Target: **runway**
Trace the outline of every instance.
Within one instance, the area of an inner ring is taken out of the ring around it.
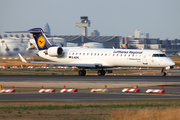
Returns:
[[[0,78],[0,82],[112,82],[110,83],[117,82],[137,82],[176,82],[180,83],[180,76],[85,76],[69,75],[71,76],[65,75],[1,75]]]
[[[17,86],[20,82],[21,84],[30,85],[32,82],[32,85],[44,84],[51,86],[57,85],[56,87],[68,83],[68,85],[74,85],[76,88],[76,85],[82,86],[86,86],[87,84],[91,84],[91,89],[94,85],[94,88],[97,88],[97,84],[98,85],[104,86],[104,84],[108,84],[108,86],[112,85],[112,84],[121,86],[128,85],[133,87],[133,85],[138,84],[155,85],[164,84],[165,93],[161,94],[157,93],[152,93],[148,94],[144,92],[150,87],[140,87],[140,93],[122,93],[122,88],[111,88],[110,87],[109,92],[103,93],[90,93],[90,89],[79,89],[77,93],[59,93],[61,92],[57,91],[54,93],[45,93],[31,92],[27,92],[5,93],[0,93],[0,102],[29,102],[62,101],[124,101],[131,100],[129,101],[140,100],[180,100],[180,81],[179,76],[168,76],[164,77],[160,76],[82,76],[65,76],[57,75],[53,76],[47,75],[37,75],[39,76],[33,75],[23,75],[25,76],[18,75],[14,75],[10,76],[6,75],[2,75],[0,78],[0,83],[6,84],[17,83]],[[154,89],[153,88],[159,89],[162,87],[160,86],[155,86],[150,88]],[[39,86],[40,89],[40,85]]]
[[[165,94],[153,93],[149,94],[145,93],[145,88],[141,90],[143,92],[137,93],[122,93],[120,89],[112,90],[109,91],[111,92],[101,93],[91,93],[88,91],[83,91],[83,90],[76,93],[61,93],[58,91],[55,93],[40,93],[36,92],[26,93],[9,93],[5,94],[1,93],[0,96],[0,102],[44,102],[69,101],[125,101],[144,100],[180,100],[180,93],[178,88],[172,88],[177,90],[177,92],[175,91],[169,92],[171,88],[168,88],[167,87],[167,91]]]

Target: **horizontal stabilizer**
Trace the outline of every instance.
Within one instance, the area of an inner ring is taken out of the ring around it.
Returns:
[[[20,57],[21,61],[27,63],[27,61],[22,57],[20,53],[18,53],[19,57]]]

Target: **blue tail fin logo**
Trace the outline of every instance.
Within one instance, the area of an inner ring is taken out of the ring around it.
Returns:
[[[52,47],[51,43],[48,41],[42,29],[40,28],[32,28],[34,29],[30,29],[29,32],[32,33],[37,45],[39,50],[44,50],[50,48],[48,47]]]

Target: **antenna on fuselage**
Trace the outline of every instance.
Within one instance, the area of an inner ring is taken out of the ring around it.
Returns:
[[[115,49],[113,45],[112,47],[114,49]]]

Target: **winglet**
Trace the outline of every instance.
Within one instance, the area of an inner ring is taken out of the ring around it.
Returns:
[[[19,57],[20,57],[21,61],[27,63],[27,61],[22,57],[20,53],[18,53]]]

